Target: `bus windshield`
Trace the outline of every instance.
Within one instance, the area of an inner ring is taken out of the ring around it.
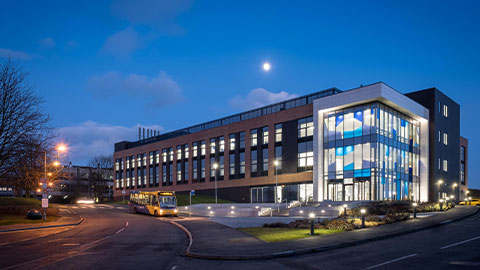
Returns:
[[[160,207],[176,207],[176,198],[173,196],[159,196]]]

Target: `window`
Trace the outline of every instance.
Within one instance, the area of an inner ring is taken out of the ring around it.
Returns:
[[[219,139],[219,152],[222,152],[220,153],[224,152],[225,147],[225,143],[224,136],[221,136]]]
[[[230,145],[229,149],[230,151],[234,151],[235,149],[235,134],[230,134],[229,137],[229,145]]]
[[[193,168],[193,172],[192,179],[195,179],[196,181],[198,174],[197,162],[195,162],[195,160],[192,164]]]
[[[220,156],[219,159],[219,173],[222,178],[224,175],[224,166],[225,168],[224,161],[224,156]]]
[[[438,170],[441,170],[441,158],[438,158]]]
[[[282,124],[276,124],[275,127],[275,142],[281,142],[282,140]]]
[[[254,150],[252,151],[251,152],[251,173],[256,173],[257,171],[257,152],[258,151]]]
[[[214,167],[214,165],[216,162],[214,157],[211,157],[210,160],[210,177],[215,177],[216,173],[215,175],[216,172],[214,171],[216,171]]]
[[[147,162],[146,160],[146,156],[145,152],[142,156],[143,162],[143,166],[146,166]]]
[[[282,167],[282,146],[276,146],[275,149],[275,159],[277,162],[276,170],[277,169],[281,169]]]
[[[165,163],[167,160],[167,149],[162,149],[162,161]]]
[[[438,134],[438,142],[441,142],[441,132],[439,129]]]
[[[169,147],[169,161],[173,161],[173,157],[174,155],[172,146],[170,149]]]
[[[173,168],[173,164],[171,164],[173,163],[169,164],[169,182],[172,183],[173,181],[173,170],[174,172]]]
[[[141,167],[142,165],[142,160],[141,162],[142,155],[140,154],[138,155],[137,156],[137,161],[138,167]]]
[[[448,117],[448,106],[447,105],[443,105],[443,116]]]
[[[131,173],[131,179],[132,177],[131,182],[131,186],[134,187],[135,185],[135,170],[132,170]]]
[[[177,182],[179,182],[183,179],[182,178],[181,163],[179,163],[181,162],[177,163]]]
[[[240,174],[244,174],[245,172],[245,152],[241,152],[240,155]]]
[[[156,151],[155,154],[156,158],[156,162],[155,160],[156,164],[159,164],[159,159],[160,161],[159,157],[160,159],[159,155],[159,151]]]
[[[196,142],[195,141],[192,145],[192,155],[193,157],[197,157],[198,151],[198,143]]]
[[[187,181],[189,178],[189,162],[187,161],[186,160],[184,164],[185,170],[185,180]]]
[[[252,129],[251,132],[251,147],[257,146],[257,140],[258,142],[257,135],[257,131],[256,129]]]
[[[128,157],[126,157],[126,169],[129,169],[130,167],[130,158]],[[115,169],[118,170],[118,169],[119,168]]]
[[[466,153],[465,149],[465,146],[461,146],[461,161],[464,162],[465,162],[465,156],[466,158],[465,151]]]
[[[444,145],[448,145],[448,134],[446,133],[444,133],[443,140]]]
[[[268,165],[269,161],[268,156],[268,149],[263,149],[262,152],[263,166],[262,170],[265,172],[268,172]]]
[[[117,171],[118,171],[120,167],[119,166],[119,159],[117,159],[115,165]]]
[[[268,127],[263,127],[262,132],[262,143],[265,144],[263,145],[268,144],[268,138],[269,134]]]
[[[312,140],[307,142],[303,142],[298,144],[298,166],[299,170],[309,170],[313,169],[313,144]]]
[[[313,136],[313,128],[314,130],[313,121],[313,117],[306,117],[308,118],[303,118],[298,120],[298,138],[308,137],[309,136]]]
[[[201,155],[204,156],[205,156],[206,152],[206,146],[205,141],[201,141]]]
[[[443,171],[447,172],[448,170],[448,160],[443,160]]]
[[[184,158],[187,159],[189,158],[189,146],[190,145],[186,144],[184,146]]]
[[[216,145],[215,138],[211,138],[213,139],[210,139],[210,154],[215,154],[216,149]]]
[[[229,174],[233,176],[234,174],[235,176],[235,156],[234,154],[230,154],[229,157],[229,172],[230,170]]]
[[[154,177],[154,167],[150,167],[149,170],[149,183],[151,187],[153,185]]]
[[[177,160],[181,160],[182,156],[182,149],[181,145],[180,145],[176,147]]]
[[[239,147],[240,149],[244,149],[245,147],[245,132],[240,132],[239,135]]]
[[[205,177],[205,160],[203,157],[201,160],[201,178],[204,179]]]
[[[441,103],[439,100],[438,105],[438,112],[441,113],[441,107],[442,109],[441,104]]]
[[[155,166],[155,184],[158,185],[159,183],[159,167],[157,166]]]
[[[155,164],[154,163],[154,152],[150,152],[149,155],[149,165]]]

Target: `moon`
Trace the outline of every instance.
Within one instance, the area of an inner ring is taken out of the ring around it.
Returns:
[[[271,67],[270,63],[266,62],[264,62],[262,66],[262,67],[264,71],[268,71],[272,68]]]

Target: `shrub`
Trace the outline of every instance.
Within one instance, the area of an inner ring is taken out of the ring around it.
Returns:
[[[0,215],[7,215],[22,216],[27,214],[29,210],[34,209],[36,209],[43,213],[43,209],[41,207],[23,206],[3,206],[5,207],[0,207]],[[47,216],[59,216],[59,209],[55,207],[49,207],[46,212]]]
[[[357,226],[355,225],[354,220],[350,220],[343,218],[335,218],[337,219],[325,220],[323,222],[323,227],[325,227],[327,229],[339,230],[348,231],[354,230]]]
[[[390,212],[391,213],[387,213],[384,217],[383,220],[386,224],[398,222],[408,220],[410,216],[411,215],[407,212],[396,213]]]
[[[280,222],[276,222],[274,223],[267,223],[263,224],[263,227],[276,228],[283,228],[287,227],[287,224]]]

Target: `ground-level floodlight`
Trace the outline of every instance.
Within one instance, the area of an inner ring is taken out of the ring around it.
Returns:
[[[416,218],[416,209],[418,205],[415,201],[412,205],[413,207],[413,218]]]
[[[344,216],[347,216],[347,204],[345,204],[343,205],[344,211]]]
[[[365,219],[366,209],[361,209],[360,212],[362,216],[362,228],[365,228]]]
[[[309,212],[310,224],[310,235],[312,235],[313,237],[314,233],[314,225],[315,213],[311,212],[310,214]]]

